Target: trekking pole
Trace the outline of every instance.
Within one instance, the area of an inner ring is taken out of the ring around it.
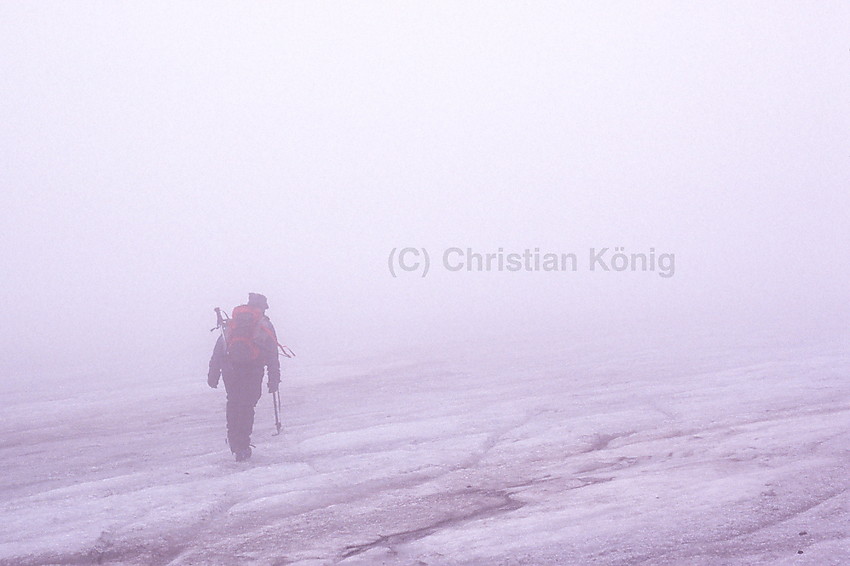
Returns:
[[[273,395],[273,401],[275,417],[275,423],[277,431],[276,433],[273,433],[273,436],[279,435],[281,433],[282,425],[280,418],[280,400],[279,391],[275,391],[272,395]]]

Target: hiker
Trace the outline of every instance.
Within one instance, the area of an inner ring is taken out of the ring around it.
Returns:
[[[227,395],[226,409],[227,435],[228,444],[237,461],[247,460],[251,455],[250,437],[253,427],[255,406],[261,397],[263,376],[267,367],[269,393],[277,393],[280,381],[280,364],[277,352],[278,345],[275,330],[270,320],[265,314],[268,304],[266,296],[249,292],[248,304],[234,308],[231,318],[224,323],[224,331],[217,341],[209,364],[208,385],[216,389],[222,376]]]

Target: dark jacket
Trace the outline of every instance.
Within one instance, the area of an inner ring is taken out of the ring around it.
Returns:
[[[280,383],[280,363],[278,353],[278,346],[275,329],[269,318],[264,316],[260,323],[261,331],[257,333],[256,343],[260,346],[260,356],[256,362],[248,367],[236,366],[229,361],[227,354],[224,336],[220,336],[215,345],[209,364],[208,381],[212,387],[214,381],[216,385],[220,376],[242,370],[257,371],[265,368],[267,372],[269,385]]]

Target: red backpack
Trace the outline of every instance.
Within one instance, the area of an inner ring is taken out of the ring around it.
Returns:
[[[245,365],[260,362],[262,351],[269,337],[262,327],[263,314],[261,310],[252,306],[242,305],[233,309],[231,318],[226,322],[224,334],[228,358],[232,363]]]
[[[214,309],[217,316],[217,325],[209,331],[222,329],[226,348],[226,356],[232,363],[241,364],[247,364],[266,363],[261,357],[264,349],[270,354],[275,354],[279,348],[282,356],[289,358],[296,356],[292,350],[278,342],[274,328],[261,309],[246,304],[233,308],[233,316],[229,317],[218,306]]]

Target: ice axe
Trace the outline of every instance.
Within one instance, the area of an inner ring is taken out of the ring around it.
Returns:
[[[275,417],[275,424],[277,431],[272,436],[280,435],[282,427],[282,424],[280,420],[280,398],[279,391],[272,392],[274,409]]]
[[[215,307],[214,310],[216,314],[217,323],[216,326],[210,329],[210,332],[215,332],[213,331],[221,329],[222,338],[226,337],[225,336],[225,328],[229,319],[229,317],[226,312],[222,313],[224,312],[219,307]]]

